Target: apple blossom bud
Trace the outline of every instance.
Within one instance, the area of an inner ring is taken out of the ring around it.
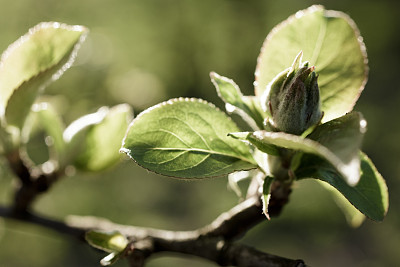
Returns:
[[[296,135],[300,135],[306,130],[320,121],[322,115],[321,108],[319,89],[317,81],[318,77],[314,70],[314,66],[310,67],[308,62],[301,63],[302,52],[301,51],[294,61],[292,67],[279,74],[268,86],[262,101],[265,111],[269,111],[271,118],[270,122],[276,130]]]

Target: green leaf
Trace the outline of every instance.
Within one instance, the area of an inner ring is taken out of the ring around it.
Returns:
[[[64,130],[63,134],[63,138],[66,144],[66,152],[64,158],[64,162],[60,162],[60,166],[65,166],[71,164],[72,161],[76,160],[77,156],[83,153],[85,145],[86,137],[91,127],[103,121],[109,111],[109,107],[100,107],[97,112],[85,115],[79,118],[74,121]]]
[[[232,80],[225,77],[221,76],[214,72],[210,73],[211,79],[217,90],[218,94],[222,100],[226,103],[226,110],[229,112],[236,112],[255,130],[259,129],[263,129],[263,121],[267,116],[262,110],[259,98],[255,97],[245,97],[241,92],[237,84]]]
[[[295,175],[299,178],[312,178],[319,179],[329,184],[338,190],[352,205],[369,218],[376,221],[382,221],[387,213],[388,207],[388,193],[386,183],[369,158],[360,151],[361,169],[361,173],[360,180],[357,185],[351,186],[344,182],[343,178],[331,164],[320,158],[310,155],[303,156],[301,165],[297,170]]]
[[[170,100],[150,108],[142,113],[132,122],[124,139],[121,151],[127,154],[141,166],[157,173],[169,176],[184,178],[201,178],[225,175],[235,171],[251,169],[257,167],[250,153],[248,146],[227,136],[228,132],[237,131],[237,127],[228,116],[211,104],[199,99],[186,99],[181,98]]]
[[[0,117],[6,120],[7,124],[21,129],[27,115],[37,96],[48,83],[59,78],[63,73],[67,69],[71,66],[76,56],[77,50],[87,34],[87,29],[81,26],[73,26],[57,23],[40,23],[11,45],[3,54],[1,58],[0,69]]]
[[[91,230],[93,231],[89,231],[85,234],[85,238],[88,243],[92,246],[98,249],[111,253],[119,253],[123,251],[126,247],[128,245],[128,241],[126,237],[117,231],[108,232],[104,231],[97,231]]]
[[[358,170],[360,162],[359,157],[359,152],[364,134],[366,131],[366,126],[367,124],[360,112],[351,112],[350,113],[321,125],[317,126],[314,130],[308,137],[308,138],[316,141],[331,151],[343,162],[348,166],[344,167],[350,169],[345,171],[340,171],[344,174],[345,172],[354,173],[353,176],[346,180],[351,184],[357,184],[359,175],[358,172],[353,172],[352,169]]]
[[[265,40],[257,62],[255,90],[257,96],[261,96],[267,86],[277,74],[291,66],[293,60],[299,52],[303,50],[303,59],[314,65],[319,76],[318,80],[322,105],[322,109],[325,113],[323,123],[351,111],[366,83],[368,70],[365,46],[355,24],[346,14],[335,11],[327,11],[321,6],[313,6],[305,10],[300,11],[274,28]]]
[[[238,183],[243,180],[248,179],[252,176],[251,175],[250,171],[237,171],[239,172],[234,172],[229,174],[228,177],[228,183],[227,185],[228,189],[234,192],[238,198],[243,199],[243,195]]]
[[[263,208],[263,212],[269,221],[270,217],[268,211],[269,199],[270,201],[271,195],[271,186],[275,178],[267,176],[264,180],[263,183],[263,191],[262,198]]]
[[[359,227],[363,222],[365,219],[365,215],[364,215],[351,204],[340,192],[333,187],[331,186],[327,183],[320,180],[317,180],[323,187],[327,189],[327,190],[332,196],[334,200],[341,210],[342,210],[349,225],[355,228]]]
[[[85,134],[83,142],[79,145],[81,146],[80,153],[76,157],[74,164],[79,170],[90,171],[100,171],[115,165],[121,158],[119,151],[123,139],[129,124],[133,117],[131,108],[128,105],[122,104],[109,109],[104,107],[101,112],[102,114],[98,114],[100,119],[97,123],[90,125]],[[96,117],[94,121],[98,120]]]
[[[240,139],[249,141],[261,151],[274,155],[274,146],[301,151],[305,153],[309,153],[317,155],[329,161],[343,176],[349,185],[355,185],[359,180],[359,162],[358,152],[361,144],[362,137],[365,131],[366,122],[362,118],[361,114],[357,112],[353,112],[344,116],[319,126],[318,126],[310,136],[310,138],[306,138],[281,132],[276,132],[258,131],[251,133],[231,133],[230,135]]]
[[[250,115],[256,122],[259,128],[261,129],[265,128],[264,121],[269,115],[265,112],[263,111],[259,97],[255,96],[243,96],[243,101],[245,106],[248,111],[247,111]]]

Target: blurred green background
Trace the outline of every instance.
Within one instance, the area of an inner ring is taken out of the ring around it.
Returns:
[[[389,188],[390,204],[388,215],[382,224],[366,220],[360,228],[352,229],[346,222],[344,216],[324,188],[311,180],[298,183],[281,217],[261,224],[248,233],[243,242],[268,252],[287,257],[304,259],[309,266],[398,266],[400,259],[400,166],[399,162],[400,146],[400,92],[398,68],[400,61],[400,1],[349,0],[310,1],[298,0],[267,1],[255,0],[145,0],[30,1],[26,0],[10,1],[0,0],[0,50],[2,51],[31,27],[42,21],[56,21],[87,26],[91,32],[79,55],[75,65],[47,89],[47,99],[54,102],[67,123],[102,106],[128,102],[134,109],[136,114],[148,107],[170,98],[182,96],[205,98],[223,109],[222,101],[218,99],[208,74],[211,70],[234,79],[246,94],[253,94],[253,83],[257,56],[264,39],[272,27],[292,14],[313,4],[322,4],[328,9],[340,10],[350,15],[358,25],[367,47],[370,70],[369,81],[355,108],[363,113],[368,122],[369,128],[362,148],[371,158],[386,180]],[[37,212],[52,217],[62,219],[71,214],[101,216],[119,223],[179,230],[189,230],[202,226],[237,203],[237,197],[227,189],[227,179],[223,178],[193,182],[184,182],[149,173],[126,159],[118,168],[96,175],[79,173],[61,180],[45,195],[40,197],[33,207]],[[39,227],[0,218],[0,266],[98,266],[102,254],[70,238]],[[168,254],[164,257],[151,258],[147,266],[216,266],[204,260]],[[11,203],[14,183],[2,161],[0,167],[0,205]],[[46,158],[40,136],[29,146],[38,161]],[[127,266],[124,261],[116,266]]]

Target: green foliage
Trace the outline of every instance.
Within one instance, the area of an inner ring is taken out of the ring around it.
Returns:
[[[118,151],[124,138],[121,150],[145,168],[164,175],[182,178],[201,178],[225,175],[236,171],[253,169],[259,167],[259,171],[278,179],[295,180],[294,172],[298,178],[313,177],[327,182],[338,190],[357,208],[367,216],[375,220],[382,220],[387,208],[387,197],[384,193],[385,183],[370,161],[362,155],[360,164],[359,150],[367,124],[360,113],[350,112],[365,83],[367,66],[364,46],[354,23],[345,15],[339,12],[326,11],[320,5],[301,11],[278,26],[268,35],[259,58],[256,73],[256,96],[244,96],[234,81],[214,73],[210,75],[220,97],[226,104],[227,111],[238,113],[256,131],[243,133],[230,118],[211,104],[199,99],[174,99],[150,108],[139,115],[127,128],[132,116],[132,109],[124,104],[112,108],[102,107],[98,112],[82,116],[65,129],[62,120],[48,103],[36,104],[34,110],[39,124],[51,139],[52,157],[62,169],[70,164],[83,171],[100,171],[113,166],[120,158]],[[84,27],[63,25],[58,23],[40,23],[7,49],[1,58],[0,73],[0,106],[2,125],[0,133],[6,150],[10,150],[8,142],[18,147],[25,121],[37,96],[48,82],[56,79],[72,64],[76,53],[87,32]],[[298,113],[303,121],[310,120],[310,110],[318,110],[311,124],[304,123],[300,131],[288,131],[292,126],[287,124],[280,133],[280,113],[285,116],[284,123],[298,121]],[[269,193],[271,182],[265,182],[264,204]],[[301,62],[301,55],[317,68],[319,77],[314,71],[315,67]],[[320,102],[324,113],[323,124],[319,124]],[[365,180],[370,180],[375,191],[365,188]],[[260,151],[269,155],[266,164]],[[308,104],[310,92],[315,99]],[[282,161],[290,164],[283,169]],[[370,196],[367,192],[381,192]],[[292,66],[293,57],[299,53]],[[298,106],[298,111],[289,108]],[[366,201],[360,196],[369,196]],[[301,100],[308,105],[301,105]]]
[[[251,156],[249,147],[227,136],[226,133],[237,130],[237,126],[223,113],[214,106],[204,101],[196,99],[182,99],[174,99],[151,108],[140,114],[131,124],[125,137],[121,151],[127,154],[143,167],[164,175],[183,178],[195,178],[221,176],[235,171],[256,168],[255,163]]]
[[[37,97],[48,83],[57,79],[73,62],[78,49],[87,32],[86,28],[55,23],[41,23],[8,48],[1,58],[0,69],[0,153],[5,154],[24,149],[30,138],[28,116],[31,111],[41,129],[50,137],[50,158],[62,172],[69,164],[82,171],[93,172],[105,170],[119,162],[120,150],[141,166],[156,173],[168,176],[189,179],[223,176],[244,170],[252,170],[253,176],[265,177],[262,188],[263,211],[268,218],[268,205],[273,184],[277,179],[289,184],[301,179],[312,178],[328,184],[345,198],[364,215],[375,221],[382,221],[388,210],[388,195],[386,183],[369,158],[359,150],[366,130],[366,122],[361,114],[352,110],[366,82],[367,62],[364,44],[353,21],[343,13],[325,10],[320,6],[314,6],[296,14],[275,28],[266,39],[259,57],[256,73],[255,96],[244,96],[234,81],[212,72],[210,76],[221,99],[225,102],[227,111],[239,114],[254,131],[242,132],[229,116],[204,100],[183,98],[173,99],[147,109],[133,120],[132,108],[124,104],[110,108],[102,107],[95,113],[84,115],[65,128],[63,119],[49,103],[35,103]],[[93,231],[87,233],[86,239],[92,246],[111,253],[101,261],[103,265],[112,264],[123,255],[128,242],[124,236],[117,232],[109,233]],[[346,203],[341,202],[351,221],[360,220],[360,214]],[[299,56],[291,63],[300,50],[312,66],[300,65]],[[281,94],[289,83],[292,94]],[[304,74],[301,80],[291,82]],[[241,192],[235,183],[235,191]],[[308,90],[299,93],[298,89]]]
[[[267,216],[267,207],[272,179],[278,179],[290,183],[297,179],[309,177],[323,180],[335,188],[360,211],[373,220],[381,221],[387,210],[388,202],[385,182],[366,156],[359,156],[362,139],[366,129],[366,122],[360,113],[351,111],[365,84],[367,71],[365,47],[354,23],[348,16],[336,11],[326,11],[322,6],[312,6],[306,10],[300,11],[278,26],[268,35],[259,58],[256,73],[256,97],[243,96],[235,81],[211,72],[211,78],[221,99],[225,102],[227,111],[238,113],[256,131],[252,132],[234,132],[235,127],[229,118],[208,104],[198,100],[173,100],[153,107],[140,114],[132,123],[125,138],[122,150],[143,167],[164,175],[185,178],[196,178],[216,176],[255,166],[249,152],[250,148],[261,172],[268,177],[264,184],[264,211]],[[300,123],[302,119],[301,128],[292,131],[292,123]],[[240,145],[229,139],[226,135],[245,142]],[[309,63],[301,63],[301,54]],[[280,122],[286,126],[280,129]],[[242,146],[251,143],[249,148]],[[321,109],[324,115],[321,121]]]
[[[50,103],[38,103],[33,106],[37,97],[50,82],[59,78],[73,63],[80,45],[84,40],[88,31],[84,26],[71,26],[53,22],[55,23],[41,23],[29,30],[29,32],[14,43],[3,53],[0,66],[0,103],[1,127],[0,131],[5,149],[2,153],[7,153],[22,146],[21,141],[28,144],[30,137],[31,127],[39,126],[50,138],[48,142],[50,149],[50,158],[62,169],[71,164],[80,170],[89,171],[100,171],[115,165],[120,158],[119,149],[129,123],[132,119],[132,108],[126,105],[116,106],[110,109],[106,107],[101,108],[99,112],[83,116],[65,129],[63,120]],[[32,106],[36,126],[30,121],[25,123]]]

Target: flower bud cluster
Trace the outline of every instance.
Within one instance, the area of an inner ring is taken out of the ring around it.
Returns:
[[[262,98],[262,102],[264,110],[270,113],[271,117],[269,122],[276,130],[296,135],[300,135],[310,127],[319,123],[322,116],[319,89],[317,81],[319,76],[315,73],[315,66],[310,67],[308,62],[301,63],[302,52],[294,60],[292,67],[278,74],[272,82],[268,86]]]

